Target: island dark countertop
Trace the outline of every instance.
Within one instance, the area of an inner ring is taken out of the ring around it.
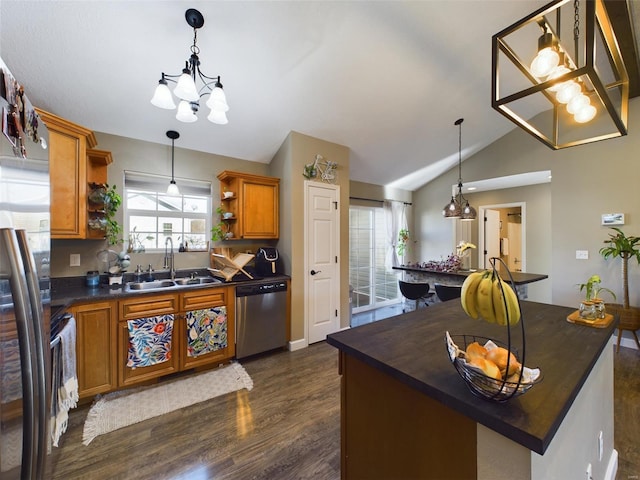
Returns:
[[[476,397],[469,390],[449,360],[445,345],[445,333],[479,335],[506,342],[506,328],[467,318],[458,301],[449,301],[377,322],[329,335],[326,342],[437,401],[531,450],[543,455],[581,388],[611,337],[617,321],[602,330],[567,322],[566,317],[576,309],[531,302],[521,302],[526,334],[526,366],[540,368],[545,378],[526,393],[505,403],[496,403]],[[519,325],[512,332],[513,345],[516,350],[523,351]]]
[[[435,277],[441,276],[443,278],[458,282],[461,284],[472,271],[467,271],[461,270],[454,272],[444,272],[431,270],[419,267],[405,266],[392,267],[395,270],[427,274],[431,275]],[[547,279],[549,275],[532,273],[516,272],[511,272],[515,285],[524,285],[542,280]],[[504,280],[508,280],[508,276],[504,276]]]

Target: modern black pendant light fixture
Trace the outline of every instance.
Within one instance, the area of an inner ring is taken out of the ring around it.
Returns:
[[[450,218],[452,219],[459,218],[464,221],[469,221],[477,219],[477,211],[469,203],[467,199],[462,194],[462,187],[463,187],[461,171],[461,126],[464,120],[462,117],[453,124],[459,127],[459,160],[458,165],[459,169],[458,188],[458,192],[456,195],[452,195],[451,200],[443,209],[442,213],[445,218]]]
[[[197,121],[197,115],[200,105],[200,99],[208,95],[209,97],[205,104],[212,110],[206,118],[212,122],[218,124],[228,124],[226,113],[229,109],[219,76],[215,77],[210,77],[202,73],[200,69],[199,48],[197,44],[197,30],[204,25],[204,17],[197,9],[188,9],[185,14],[186,21],[193,28],[194,36],[190,59],[186,61],[181,74],[172,75],[162,72],[161,78],[151,101],[153,105],[165,109],[175,109],[176,107],[167,82],[177,83],[173,91],[179,101],[176,119],[182,122],[189,123]],[[199,80],[201,84],[199,88],[195,83]]]
[[[492,107],[533,136],[554,150],[626,135],[629,97],[629,78],[604,0],[555,0],[492,36]],[[537,43],[535,37],[541,33]]]
[[[177,196],[181,194],[174,178],[174,143],[175,139],[179,138],[180,134],[176,131],[170,130],[166,132],[167,137],[171,139],[172,144],[171,161],[171,180],[169,185],[167,189],[167,194],[173,196]]]

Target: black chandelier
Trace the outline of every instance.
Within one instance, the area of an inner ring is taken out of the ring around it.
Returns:
[[[182,122],[189,123],[197,121],[197,113],[200,107],[200,99],[208,95],[206,105],[211,110],[206,119],[217,124],[228,124],[226,113],[229,109],[219,76],[215,77],[209,77],[201,72],[199,56],[200,50],[197,44],[197,30],[205,24],[203,16],[197,9],[188,9],[185,14],[186,21],[193,28],[194,34],[193,44],[191,48],[191,56],[186,62],[181,74],[173,75],[163,73],[150,103],[162,109],[175,109],[176,107],[167,82],[177,83],[172,93],[180,100],[177,109],[176,119]],[[199,79],[201,86],[197,87],[196,83]]]
[[[442,213],[445,218],[459,218],[464,221],[476,220],[477,214],[476,210],[471,206],[466,198],[462,194],[462,187],[463,187],[461,171],[461,126],[464,120],[462,117],[453,124],[459,127],[459,155],[458,168],[459,172],[458,185],[458,192],[456,195],[452,195],[451,200],[443,209]]]

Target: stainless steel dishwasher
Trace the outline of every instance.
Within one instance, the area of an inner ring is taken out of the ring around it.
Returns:
[[[287,322],[287,281],[274,281],[266,283],[236,286],[236,358],[242,358],[286,346],[287,340],[286,326]]]

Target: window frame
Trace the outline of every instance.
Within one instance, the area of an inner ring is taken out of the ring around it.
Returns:
[[[171,179],[171,177],[140,172],[125,171],[123,185],[123,235],[127,235],[123,243],[130,249],[131,218],[136,216],[155,217],[156,221],[156,245],[153,249],[145,247],[144,253],[156,253],[164,251],[164,241],[160,241],[161,236],[167,237],[162,230],[162,218],[179,218],[181,222],[181,230],[176,232],[172,231],[171,237],[176,246],[184,241],[183,236],[189,236],[184,233],[185,226],[185,220],[203,219],[205,223],[204,230],[205,247],[189,251],[208,251],[210,243],[210,232],[212,227],[213,211],[213,182],[209,181],[175,178],[180,190],[180,197],[182,201],[182,210],[168,210],[164,211],[159,209],[161,197],[167,197],[166,189]],[[129,201],[131,192],[147,193],[155,197],[155,210],[130,208]],[[186,212],[184,199],[190,197],[204,199],[208,211],[203,213],[196,213]]]

